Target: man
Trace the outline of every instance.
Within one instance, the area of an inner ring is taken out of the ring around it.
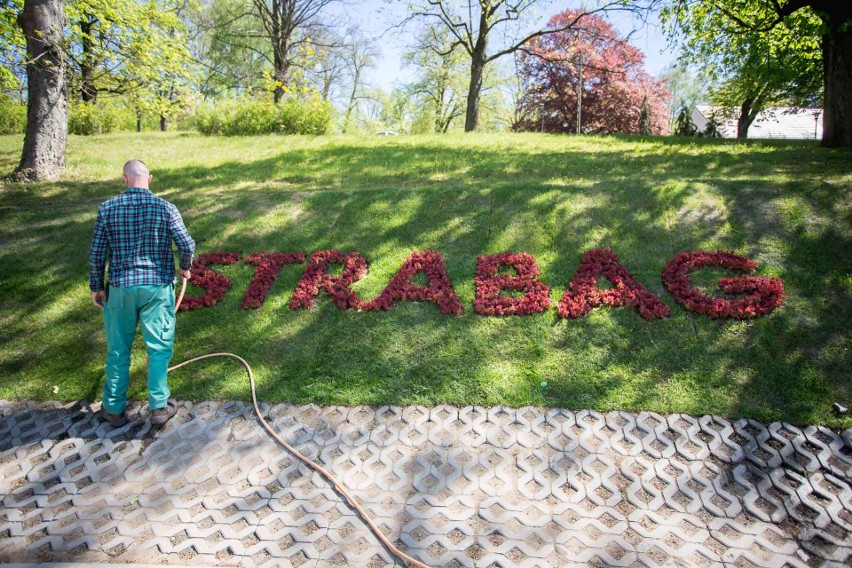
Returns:
[[[164,425],[176,412],[176,403],[169,399],[170,392],[167,381],[167,369],[172,356],[175,330],[174,261],[172,242],[177,245],[181,277],[189,279],[195,244],[186,229],[177,208],[172,204],[153,195],[148,189],[152,178],[146,165],[141,160],[131,160],[124,165],[123,176],[126,188],[122,194],[102,203],[99,208],[89,255],[89,280],[93,304],[104,309],[107,348],[106,377],[103,391],[102,418],[117,427],[127,423],[125,409],[129,379],[131,347],[140,321],[148,358],[148,403],[153,425]],[[105,288],[104,271],[108,259],[109,282]]]

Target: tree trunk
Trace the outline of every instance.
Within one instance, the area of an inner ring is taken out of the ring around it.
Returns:
[[[83,102],[95,102],[97,97],[97,90],[94,83],[94,65],[93,42],[91,35],[95,21],[88,19],[80,22],[82,38],[81,79],[81,97]]]
[[[478,38],[471,55],[471,73],[467,103],[465,123],[465,132],[472,132],[478,129],[479,123],[480,97],[483,81],[484,69],[487,62],[487,52],[488,34],[490,26],[485,10],[481,8]]]
[[[168,120],[166,116],[164,115],[160,115],[160,131],[165,132],[167,131],[168,124]]]
[[[753,99],[747,99],[741,106],[741,111],[737,123],[737,139],[747,139],[748,135],[748,129],[756,117],[757,113],[752,111],[754,107],[753,106]]]
[[[274,77],[276,81],[276,85],[273,92],[274,101],[276,104],[280,102],[284,95],[283,85],[286,84],[287,73],[280,58],[275,57],[274,66]]]
[[[140,110],[136,110],[136,131],[137,133],[141,133],[142,129],[142,114]]]
[[[465,132],[472,132],[477,130],[479,125],[480,95],[482,87],[485,62],[485,57],[478,58],[475,54],[471,62],[471,75],[468,94],[465,124]]]
[[[35,181],[52,180],[58,178],[64,170],[68,115],[63,44],[63,30],[65,22],[62,0],[25,0],[23,11],[18,16],[18,23],[23,30],[27,41],[27,76],[28,82],[27,125],[21,161],[14,174],[20,181]]]
[[[822,147],[852,147],[852,22],[836,16],[832,21],[826,22],[828,29],[822,39],[822,46],[824,73],[824,103]],[[846,29],[841,29],[845,23]]]
[[[289,37],[283,37],[282,31],[284,14],[282,12],[283,8],[279,0],[273,0],[272,5],[271,20],[272,18],[271,36],[273,51],[273,76],[276,82],[276,85],[273,91],[273,97],[276,104],[282,99],[284,94],[283,85],[286,85],[288,68],[287,58]]]
[[[345,116],[344,122],[342,126],[342,134],[346,134],[350,123],[351,115],[354,110],[357,101],[356,99],[358,86],[360,79],[360,68],[356,63],[356,68],[353,80],[353,84]]]

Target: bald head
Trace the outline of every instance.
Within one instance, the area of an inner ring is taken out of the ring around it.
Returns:
[[[127,162],[124,166],[123,171],[123,175],[126,187],[135,187],[148,188],[150,182],[152,178],[145,163],[140,160],[133,159]]]

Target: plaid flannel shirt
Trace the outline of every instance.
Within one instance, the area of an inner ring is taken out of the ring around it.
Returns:
[[[128,188],[124,193],[101,204],[99,208],[89,255],[89,284],[92,292],[104,290],[104,272],[106,263],[109,258],[109,280],[111,286],[118,287],[145,285],[167,285],[174,282],[175,271],[172,241],[176,244],[179,254],[179,264],[181,269],[187,270],[191,267],[195,246],[176,207],[172,204],[153,195],[147,188]]]

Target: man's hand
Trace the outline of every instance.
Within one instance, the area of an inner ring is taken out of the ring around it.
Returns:
[[[191,272],[190,270],[186,270],[180,269],[179,272],[180,276],[184,279],[189,280],[191,279]]]
[[[100,291],[96,292],[92,292],[92,300],[95,306],[102,308],[104,307],[105,293],[104,291]]]

